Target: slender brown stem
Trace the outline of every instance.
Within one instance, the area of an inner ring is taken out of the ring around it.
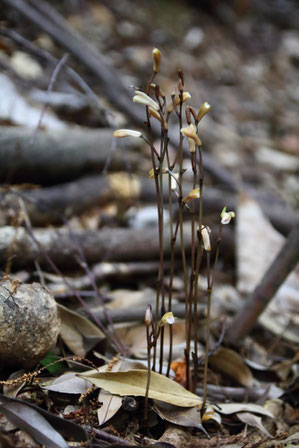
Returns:
[[[207,292],[207,306],[206,329],[206,336],[205,359],[204,369],[203,386],[203,395],[202,412],[204,412],[206,403],[207,395],[207,385],[208,365],[210,334],[210,319],[211,301],[212,287],[211,283],[210,260],[210,252],[207,252],[207,277],[208,281]]]

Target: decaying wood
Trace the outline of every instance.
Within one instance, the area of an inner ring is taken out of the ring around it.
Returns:
[[[227,335],[227,339],[232,343],[236,343],[251,331],[255,325],[258,318],[272,299],[277,291],[289,274],[295,267],[299,259],[299,224],[298,222],[289,235],[283,246],[271,265],[268,269],[263,278],[250,297],[246,301],[244,305],[238,312],[229,328]]]
[[[123,309],[109,309],[109,314],[111,318],[114,323],[129,322],[137,321],[144,322],[145,308],[144,306],[142,307],[130,307],[130,309],[125,308]],[[172,311],[175,316],[179,318],[185,318],[185,305],[182,303],[177,303],[173,304]],[[94,311],[95,315],[103,322],[101,323],[107,324],[107,321],[102,311]],[[198,308],[198,314],[202,313],[206,309],[205,305],[200,304]]]
[[[121,228],[91,231],[81,230],[73,231],[71,235],[68,229],[64,228],[58,229],[37,229],[33,230],[34,240],[23,227],[15,228],[11,226],[0,227],[0,260],[3,266],[7,261],[8,255],[12,256],[13,264],[19,266],[31,263],[35,260],[44,261],[39,245],[39,243],[56,264],[64,267],[78,264],[78,255],[74,246],[74,239],[83,252],[88,263],[94,263],[102,261],[130,261],[158,259],[159,251],[158,233],[155,227],[141,230]],[[226,259],[231,259],[234,252],[234,238],[231,230],[227,227],[223,233],[222,250]],[[165,256],[170,253],[170,237],[168,226],[165,230],[164,244]],[[184,239],[186,251],[190,250],[191,238],[190,233],[186,228]],[[217,230],[212,228],[212,243],[217,237]],[[176,247],[176,251],[180,250],[178,237]]]
[[[113,133],[111,129],[92,130],[84,129],[71,129],[52,132],[48,131],[38,131],[34,144],[28,144],[34,131],[24,127],[3,127],[1,128],[0,143],[0,182],[35,182],[43,184],[70,180],[85,172],[98,172],[104,167],[113,147]],[[110,169],[123,169],[127,162],[136,167],[138,155],[126,150],[124,154],[116,150],[111,159]],[[136,140],[130,143],[130,148],[136,148]]]
[[[108,175],[91,175],[66,183],[41,189],[14,191],[12,187],[5,193],[0,194],[0,221],[2,225],[9,224],[11,217],[19,207],[18,202],[18,197],[22,197],[26,204],[27,211],[33,226],[39,226],[51,223],[62,223],[63,219],[80,214],[90,207],[103,205],[111,201],[127,201],[128,206],[137,200],[143,203],[155,202],[156,194],[154,182],[146,177],[139,177],[121,172]],[[284,235],[287,235],[295,223],[297,218],[296,214],[288,206],[277,203],[272,199],[268,201],[266,195],[262,195],[257,191],[252,191],[253,197],[258,200],[273,226]],[[230,210],[236,210],[236,197],[233,193],[215,188],[206,188],[204,192],[203,203],[205,214],[218,213],[218,215],[225,205]],[[186,194],[193,189],[191,183],[184,183],[184,190]],[[168,189],[164,189],[165,200],[168,201]]]

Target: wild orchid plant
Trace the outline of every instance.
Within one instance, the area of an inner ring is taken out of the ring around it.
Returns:
[[[139,131],[127,129],[121,129],[114,132],[114,136],[119,138],[128,137],[141,138],[147,143],[150,149],[152,166],[148,176],[155,181],[158,222],[160,260],[156,296],[156,305],[153,318],[150,308],[147,309],[145,322],[147,331],[149,371],[148,384],[149,389],[150,375],[151,348],[154,352],[152,370],[156,371],[157,345],[157,340],[160,336],[159,372],[162,372],[164,352],[164,327],[165,323],[169,324],[170,338],[167,373],[168,377],[172,359],[173,333],[171,325],[174,321],[172,310],[172,303],[175,260],[175,244],[178,237],[180,242],[181,259],[183,270],[185,305],[185,325],[186,347],[185,351],[186,369],[186,388],[194,391],[196,386],[198,374],[198,283],[200,269],[204,251],[207,258],[207,326],[206,349],[204,376],[204,388],[203,409],[205,405],[209,346],[210,318],[211,297],[219,253],[222,230],[222,226],[228,223],[235,215],[224,208],[220,216],[220,224],[213,270],[210,266],[210,229],[203,224],[203,175],[202,142],[198,135],[200,122],[209,111],[211,106],[207,102],[203,103],[198,112],[191,106],[184,104],[192,98],[189,92],[184,91],[184,76],[182,70],[178,69],[178,78],[177,93],[172,93],[169,104],[159,85],[154,82],[160,66],[161,54],[158,49],[153,49],[153,73],[145,91],[136,88],[133,101],[145,106],[147,131],[147,137]],[[170,272],[166,294],[164,270],[164,254],[163,247],[165,242],[164,221],[164,211],[165,183],[162,176],[168,176],[168,204],[170,238],[169,242],[170,250]],[[193,188],[187,195],[183,196],[183,181],[186,170],[183,165],[184,156],[183,145],[184,138],[188,142],[193,178]],[[169,147],[169,119],[172,114],[176,114],[179,126],[179,140],[175,156],[171,158]],[[186,226],[183,221],[183,214],[186,208],[191,215],[191,252],[188,264],[184,241]],[[160,125],[160,145],[157,149],[153,142],[152,120],[158,121]],[[194,201],[199,200],[198,213],[195,209]],[[191,353],[191,339],[194,344],[194,352]],[[175,213],[175,202],[178,207],[178,213]],[[193,364],[193,374],[191,374],[191,360]]]

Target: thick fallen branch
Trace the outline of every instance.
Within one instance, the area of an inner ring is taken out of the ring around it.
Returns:
[[[122,261],[153,260],[158,258],[159,250],[158,234],[156,228],[140,229],[104,229],[96,231],[73,231],[71,236],[68,229],[64,228],[58,230],[49,228],[45,229],[37,229],[33,231],[34,240],[23,227],[16,228],[9,226],[0,228],[0,261],[3,266],[12,255],[12,264],[20,266],[37,260],[44,262],[39,243],[57,265],[66,267],[77,264],[77,254],[73,239],[76,239],[77,245],[81,247],[87,262],[92,263],[103,261]],[[234,242],[232,231],[228,230],[223,233],[222,250],[227,259],[231,259],[234,252]],[[170,240],[169,229],[165,227],[165,234],[164,243],[165,255],[169,254],[170,248]],[[190,250],[191,238],[190,233],[186,228],[184,240],[186,250]],[[217,232],[212,229],[212,239],[216,240]],[[180,250],[178,238],[176,246],[177,251]]]
[[[39,131],[36,136],[34,144],[29,144],[33,131],[24,127],[1,127],[0,144],[0,182],[38,182],[42,184],[70,180],[85,172],[98,172],[105,166],[107,159],[111,153],[113,142],[113,132],[109,129],[93,130],[83,129],[75,129],[51,132],[47,131]],[[121,155],[119,150],[112,155],[110,169],[122,169],[126,164],[125,159],[134,167],[139,159],[137,154],[133,154],[127,149]],[[130,142],[130,147],[135,147],[134,142]]]
[[[62,223],[63,219],[82,213],[90,207],[105,204],[115,200],[123,202],[125,199],[129,205],[137,200],[143,203],[155,202],[156,194],[154,182],[150,179],[124,173],[116,173],[105,176],[101,175],[93,175],[84,177],[72,182],[46,188],[21,191],[11,189],[0,195],[0,223],[10,225],[11,209],[18,210],[18,197],[21,196],[25,202],[27,211],[33,226],[38,226],[50,223]],[[296,222],[297,216],[289,207],[277,203],[272,199],[267,201],[267,196],[255,191],[252,196],[258,200],[273,226],[283,234],[287,235]],[[203,197],[203,203],[205,214],[218,213],[226,206],[231,210],[236,210],[236,196],[232,193],[214,188],[206,188]],[[184,193],[191,191],[193,185],[185,183],[184,188]],[[168,201],[168,192],[165,188],[165,200]]]
[[[298,222],[289,235],[283,246],[261,281],[244,305],[237,314],[232,322],[227,334],[228,341],[232,343],[239,341],[253,329],[259,316],[264,310],[272,299],[279,288],[295,267],[299,259],[299,224]]]
[[[113,278],[118,278],[116,280],[134,278],[135,282],[137,277],[148,276],[153,275],[157,275],[159,270],[159,261],[152,261],[144,262],[138,261],[140,262],[104,262],[95,264],[91,269],[92,274],[96,282],[101,282]],[[56,281],[47,285],[47,287],[55,297],[66,297],[73,294],[73,290],[66,286],[60,277]],[[69,285],[78,290],[91,287],[90,277],[87,275],[83,275],[83,276],[72,278],[71,277],[67,279]],[[50,280],[53,280],[51,274],[44,274],[45,278],[48,276]]]
[[[130,322],[137,321],[144,322],[145,308],[143,305],[142,307],[130,307],[130,309],[126,308],[120,309],[109,309],[109,314],[111,318],[114,323]],[[179,318],[185,318],[185,305],[182,303],[175,303],[172,307],[173,314]],[[98,311],[94,310],[94,313],[103,324],[107,324],[107,321],[102,310]],[[202,313],[206,309],[205,305],[200,304],[198,308],[198,314]]]

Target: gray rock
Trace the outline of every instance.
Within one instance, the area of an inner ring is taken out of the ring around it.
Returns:
[[[57,338],[60,331],[60,321],[58,315],[56,302],[52,295],[38,283],[29,284],[25,284],[9,279],[5,279],[0,282],[0,362],[15,365],[21,365],[27,367],[31,367],[44,357],[49,350],[56,344]]]

